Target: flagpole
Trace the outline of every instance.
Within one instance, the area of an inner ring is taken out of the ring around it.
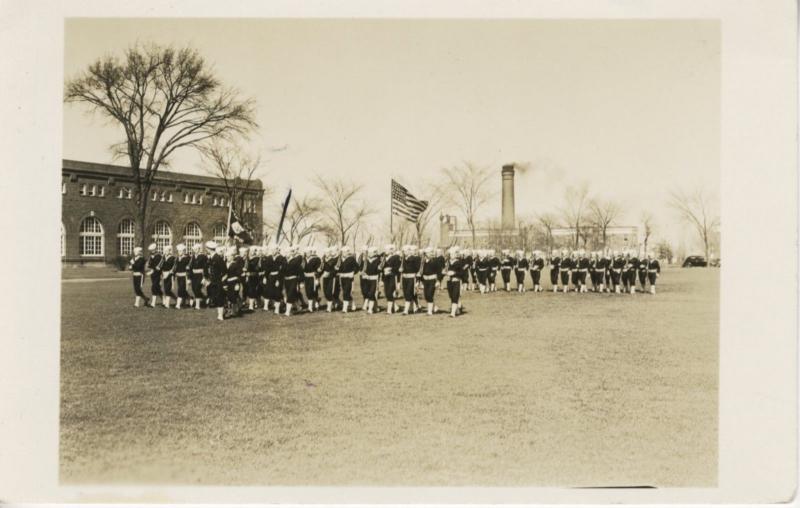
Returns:
[[[231,243],[231,228],[232,206],[232,201],[229,195],[229,208],[227,222],[227,238],[226,242],[229,246]]]
[[[394,243],[393,230],[393,194],[392,196],[393,190],[393,178],[390,178],[390,243]]]

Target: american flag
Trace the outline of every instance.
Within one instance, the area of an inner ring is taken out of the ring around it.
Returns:
[[[420,216],[426,209],[428,205],[427,201],[417,199],[413,195],[409,193],[407,189],[392,179],[391,184],[391,195],[392,213],[402,217],[412,222],[417,222]]]

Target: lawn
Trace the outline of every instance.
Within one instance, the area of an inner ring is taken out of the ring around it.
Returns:
[[[447,317],[317,313],[286,317],[261,312],[219,323],[211,311],[133,308],[129,279],[62,284],[60,473],[62,483],[159,483],[205,485],[369,485],[714,486],[717,478],[719,273],[718,269],[665,269],[656,295],[469,293],[464,300],[468,313],[454,320]],[[437,296],[443,310],[448,306],[444,291]]]

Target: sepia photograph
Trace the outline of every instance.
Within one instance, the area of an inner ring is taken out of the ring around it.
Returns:
[[[719,314],[721,257],[720,170],[720,24],[717,20],[175,19],[72,18],[64,20],[59,476],[61,484],[512,486],[643,488],[715,487],[718,479]]]

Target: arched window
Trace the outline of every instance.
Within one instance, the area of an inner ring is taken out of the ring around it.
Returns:
[[[118,254],[121,256],[125,256],[130,255],[133,251],[135,239],[135,222],[131,219],[123,219],[118,226],[118,232],[117,236],[118,240]]]
[[[82,256],[103,256],[104,252],[104,233],[102,225],[98,219],[94,217],[87,217],[81,222],[79,232],[79,254]]]
[[[196,244],[202,243],[202,232],[200,226],[195,222],[191,222],[186,225],[184,232],[184,242],[186,246],[190,249]]]
[[[165,246],[172,244],[172,232],[170,227],[168,223],[164,221],[157,221],[154,226],[153,240],[156,244],[159,250],[163,250]]]
[[[215,224],[213,231],[213,240],[219,244],[221,244],[225,242],[227,238],[227,227],[223,224]]]
[[[66,254],[65,241],[65,231],[63,223],[61,223],[61,240],[60,245],[61,249],[61,257],[64,258]]]

